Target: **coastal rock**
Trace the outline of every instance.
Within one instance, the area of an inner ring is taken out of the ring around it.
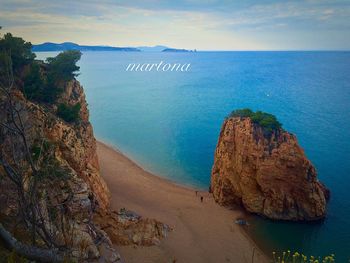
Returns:
[[[102,243],[99,247],[100,255],[101,255],[98,261],[100,263],[113,263],[115,262],[122,263],[121,257],[117,251],[111,246],[113,245],[107,245],[104,243]]]
[[[329,197],[329,192],[323,184],[318,181],[315,168],[306,157],[295,136],[281,129],[275,130],[268,136],[262,127],[255,123],[248,117],[228,117],[223,124],[215,153],[214,163],[211,176],[211,191],[217,203],[226,206],[243,206],[247,211],[278,220],[317,220],[326,216],[326,201]]]
[[[47,105],[43,106],[28,100],[24,97],[23,93],[16,88],[12,91],[16,106],[20,111],[22,120],[25,125],[26,135],[30,148],[42,147],[43,139],[55,147],[55,156],[61,167],[65,167],[66,170],[73,171],[86,182],[87,182],[98,204],[101,209],[108,209],[109,203],[110,193],[103,179],[100,175],[96,147],[96,141],[93,134],[93,130],[89,120],[89,115],[84,92],[78,81],[72,80],[65,85],[65,89],[57,103],[64,102],[73,105],[77,103],[81,104],[80,116],[81,120],[74,124],[65,122],[54,114],[56,105]],[[1,102],[6,100],[0,97],[0,119],[5,119],[9,117],[6,114],[6,104]],[[4,149],[12,149],[11,145],[10,136],[5,136],[0,145]],[[17,152],[18,156],[24,155]]]
[[[114,244],[121,245],[139,245],[144,246],[159,245],[161,239],[167,236],[172,229],[167,225],[160,222],[154,219],[144,218],[131,211],[122,208],[119,212],[104,212],[96,214],[94,220],[99,226],[102,229],[106,232],[111,239]]]
[[[107,186],[100,174],[95,140],[92,127],[89,121],[89,114],[84,92],[79,82],[74,79],[65,84],[63,91],[55,104],[43,104],[28,100],[18,88],[12,90],[13,99],[22,121],[25,126],[26,138],[29,150],[33,158],[49,160],[43,166],[43,171],[52,178],[40,180],[40,196],[45,197],[40,200],[39,208],[46,227],[50,232],[55,243],[63,247],[68,247],[70,255],[75,261],[121,262],[121,258],[111,243],[129,245],[133,244],[142,245],[158,245],[161,238],[166,236],[170,228],[160,222],[153,219],[145,219],[133,212],[125,209],[113,214],[110,210],[110,194]],[[12,228],[19,209],[16,189],[0,166],[0,186],[3,190],[0,194],[0,219],[6,219],[8,229]],[[27,162],[22,147],[13,147],[13,143],[21,140],[7,134],[1,129],[0,146],[1,154],[10,158],[12,153]],[[67,122],[57,116],[57,106],[61,103],[72,105],[80,104],[80,118],[74,122]],[[0,93],[0,119],[6,120],[9,105]],[[31,180],[31,169],[25,171],[27,182]],[[59,225],[51,223],[56,219],[60,219]],[[59,209],[50,209],[55,206]]]
[[[89,114],[84,92],[78,81],[72,80],[65,85],[65,90],[61,96],[59,101],[74,105],[78,103],[81,105],[80,114],[81,121],[77,124],[73,126],[59,120],[57,120],[47,125],[45,131],[47,139],[48,138],[58,145],[60,154],[63,159],[67,161],[68,165],[76,171],[80,177],[84,178],[88,183],[100,208],[107,209],[109,205],[110,193],[103,179],[99,173],[99,169],[98,158],[96,150],[96,140],[93,134],[93,130],[89,120]]]
[[[41,213],[45,219],[45,225],[52,233],[56,233],[54,237],[57,244],[64,246],[69,245],[72,257],[81,260],[96,259],[100,257],[99,247],[105,244],[108,236],[104,237],[105,233],[95,225],[91,218],[95,210],[109,210],[109,191],[103,179],[100,175],[96,149],[96,142],[90,122],[84,93],[82,87],[75,79],[66,84],[64,91],[57,103],[65,103],[73,105],[77,103],[81,103],[80,120],[75,123],[68,123],[59,118],[54,114],[56,105],[44,105],[27,100],[19,89],[13,89],[11,92],[25,129],[28,146],[35,157],[35,148],[41,149],[50,148],[49,153],[53,161],[49,164],[54,167],[49,173],[56,173],[55,184],[45,184],[44,179],[40,190],[42,195],[49,197],[40,201]],[[4,190],[0,196],[0,202],[5,209],[0,209],[0,218],[6,218],[10,223],[18,211],[17,192],[7,177],[2,177],[3,174],[0,167],[0,188]],[[19,152],[14,153],[20,159],[23,155],[22,148],[13,146],[13,137],[4,135],[0,141],[0,147],[3,155],[9,155],[13,149]],[[56,211],[62,215],[62,229],[51,223],[50,207],[61,207]],[[4,120],[8,118],[7,111],[8,105],[4,97],[0,97],[0,118]],[[26,173],[30,176],[30,170]],[[49,204],[46,200],[50,200]]]

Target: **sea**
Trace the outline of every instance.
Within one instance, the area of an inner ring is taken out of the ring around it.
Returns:
[[[278,222],[254,216],[249,219],[248,231],[259,246],[269,253],[291,250],[307,255],[322,256],[334,253],[337,262],[348,262],[350,258],[350,52],[307,51],[255,52],[250,51],[224,52],[197,52],[179,53],[157,52],[92,52],[84,52],[79,62],[80,72],[78,79],[84,87],[95,135],[99,139],[117,148],[150,172],[178,183],[199,189],[208,190],[215,149],[223,119],[232,111],[239,108],[250,108],[254,110],[261,110],[276,115],[285,129],[295,134],[306,154],[317,169],[318,177],[331,191],[331,198],[328,204],[328,213],[325,220],[314,223],[302,223]],[[129,63],[161,63],[190,63],[189,71],[125,71]],[[36,55],[40,59],[56,55],[58,52],[41,52]]]

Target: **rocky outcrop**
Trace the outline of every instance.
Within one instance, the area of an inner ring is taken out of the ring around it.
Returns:
[[[52,232],[56,243],[61,246],[69,246],[72,257],[78,260],[95,259],[99,258],[101,262],[120,262],[120,257],[113,247],[108,235],[93,222],[92,215],[97,211],[107,211],[109,207],[109,191],[103,179],[100,175],[96,147],[96,142],[90,122],[84,93],[82,87],[75,79],[66,84],[63,92],[57,104],[61,102],[67,104],[74,105],[79,102],[81,106],[79,122],[68,123],[56,116],[56,105],[44,105],[27,100],[18,88],[11,91],[13,100],[23,123],[28,146],[33,155],[33,159],[37,160],[36,149],[41,149],[43,155],[53,155],[49,158],[40,157],[51,161],[46,161],[42,170],[53,178],[54,182],[46,184],[44,176],[40,188],[40,194],[47,197],[40,202],[41,212],[47,223],[47,229]],[[3,192],[0,196],[0,217],[9,222],[15,217],[18,212],[17,192],[11,183],[3,174],[0,166],[0,188]],[[14,154],[18,163],[23,156],[20,138],[18,145],[13,135],[2,134],[0,145],[3,156]],[[61,207],[53,213],[62,213],[54,218],[62,217],[62,228],[58,228],[55,224],[50,224],[52,211],[51,207]],[[6,98],[0,97],[0,117],[2,121],[8,119]],[[11,224],[7,225],[11,230]]]
[[[93,134],[93,130],[89,120],[89,115],[84,92],[78,81],[73,80],[68,82],[57,104],[64,101],[67,104],[74,105],[80,102],[81,108],[80,113],[80,121],[75,123],[68,123],[59,118],[54,114],[57,108],[57,105],[41,105],[27,100],[19,90],[13,90],[13,95],[17,106],[20,110],[22,120],[25,125],[26,136],[29,143],[29,148],[41,147],[43,142],[47,142],[54,147],[55,157],[60,164],[83,179],[87,183],[99,205],[102,209],[106,209],[109,205],[109,191],[103,179],[99,173],[98,159],[96,149],[96,141]],[[5,140],[1,143],[3,148],[10,148],[12,142],[6,139],[10,138],[5,136]],[[6,109],[2,109],[0,116],[3,119],[7,118],[6,113]]]
[[[248,117],[229,117],[224,121],[216,149],[211,178],[211,185],[210,189],[215,199],[219,204],[227,206],[243,206],[247,211],[278,220],[317,220],[326,216],[326,201],[329,197],[329,192],[322,183],[318,181],[315,168],[306,157],[295,136],[281,129],[274,130],[267,136],[264,128],[255,123]]]
[[[67,162],[67,164],[77,172],[79,176],[84,178],[89,185],[99,205],[102,209],[106,209],[109,205],[109,200],[110,196],[108,188],[99,173],[98,159],[96,149],[96,141],[93,134],[93,130],[89,120],[89,114],[83,90],[78,81],[74,80],[66,84],[65,91],[60,97],[59,102],[63,102],[73,106],[79,102],[81,106],[80,115],[81,122],[73,125],[70,125],[61,120],[57,120],[45,126],[45,133],[47,138],[58,145],[59,156]]]
[[[114,244],[119,245],[137,245],[146,246],[159,245],[161,239],[167,236],[172,229],[167,225],[160,222],[154,219],[144,218],[134,212],[127,210],[124,208],[117,212],[116,211],[108,212],[102,212],[95,214],[95,221],[99,226],[102,229],[108,234]]]
[[[69,247],[69,256],[79,261],[98,259],[98,262],[121,262],[120,256],[114,248],[112,243],[124,245],[157,245],[170,229],[165,225],[153,219],[144,219],[138,216],[131,216],[130,212],[114,213],[110,211],[110,194],[107,186],[100,174],[95,140],[92,127],[89,121],[89,115],[83,89],[77,81],[73,79],[64,85],[64,90],[55,104],[42,104],[28,100],[19,89],[12,89],[11,96],[23,122],[29,150],[41,171],[45,174],[40,182],[40,210],[55,243],[62,247]],[[18,194],[12,182],[8,179],[0,165],[0,219],[10,223],[5,225],[11,232],[12,222],[18,213]],[[11,160],[12,156],[17,156],[15,162],[26,162],[22,140],[8,130],[1,130],[0,146],[1,154]],[[68,123],[57,116],[57,106],[61,103],[72,105],[80,104],[79,120]],[[9,118],[6,97],[0,97],[0,119],[5,120]],[[28,175],[27,181],[30,182],[31,170],[25,163],[22,168],[29,168],[23,173]]]

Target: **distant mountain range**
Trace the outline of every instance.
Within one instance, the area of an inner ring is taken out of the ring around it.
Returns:
[[[57,43],[45,42],[45,43],[34,45],[32,47],[32,52],[55,51],[75,50],[86,51],[114,51],[137,52],[141,52],[139,51],[146,52],[189,52],[191,50],[170,48],[166,46],[158,45],[151,47],[147,46],[133,47],[121,47],[101,46],[97,46],[81,45],[71,42]]]
[[[132,47],[121,47],[101,46],[97,46],[79,45],[75,43],[69,42],[60,43],[60,44],[56,43],[46,42],[46,43],[35,45],[33,45],[32,49],[34,52],[47,51],[61,51],[70,50],[91,51],[119,51],[136,52],[141,51],[140,49]]]

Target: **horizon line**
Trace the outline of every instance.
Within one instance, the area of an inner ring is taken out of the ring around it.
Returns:
[[[31,43],[33,47],[35,45],[40,45],[48,43],[55,44],[59,44],[70,43],[75,44],[81,46],[101,47],[120,48],[140,48],[149,47],[149,48],[161,46],[172,49],[184,49],[193,53],[198,52],[349,52],[350,48],[348,49],[223,49],[219,50],[213,49],[197,49],[177,48],[169,46],[164,44],[146,45],[144,44],[135,46],[131,45],[125,46],[115,46],[99,44],[81,44],[69,41],[59,42],[61,43],[55,42],[46,41],[38,44]],[[34,51],[37,52],[57,52],[55,51]],[[142,52],[160,52],[158,51],[145,51],[139,50]],[[59,51],[65,51],[63,50],[56,50]]]

